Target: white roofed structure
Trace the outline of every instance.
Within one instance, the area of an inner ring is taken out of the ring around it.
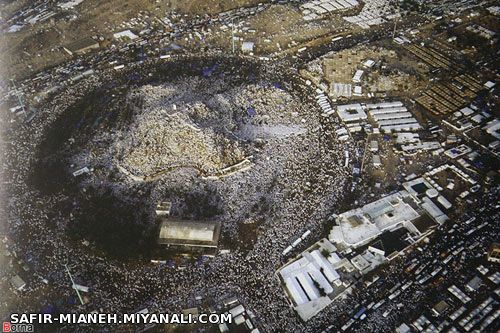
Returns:
[[[390,113],[378,114],[373,115],[374,120],[379,121],[383,120],[396,119],[412,118],[413,117],[411,113],[409,112],[398,112],[394,113]]]
[[[208,247],[215,248],[217,247],[220,233],[220,223],[216,222],[204,222],[184,220],[168,219],[164,219],[161,223],[159,232],[158,243],[162,245],[173,245],[193,247]]]
[[[409,123],[405,124],[398,124],[381,126],[381,130],[385,132],[390,132],[407,131],[418,130],[422,128],[418,123]]]
[[[354,104],[342,105],[337,105],[337,112],[342,121],[346,122],[353,121],[357,121],[367,119],[367,115],[363,109],[363,107],[358,103]]]
[[[364,73],[364,71],[362,70],[356,70],[356,71],[352,79],[353,82],[357,83],[361,82],[361,79]]]
[[[382,128],[382,126],[391,125],[395,125],[410,124],[417,123],[417,120],[414,118],[400,118],[398,119],[392,119],[382,120],[378,121],[378,123]]]
[[[133,40],[139,37],[130,30],[125,30],[114,34],[113,33],[113,37],[116,39],[126,39]]]
[[[403,106],[396,106],[392,107],[389,107],[377,109],[371,109],[367,112],[372,116],[374,116],[380,114],[384,114],[395,113],[406,112],[407,110],[407,108]]]
[[[242,52],[247,53],[253,52],[254,50],[255,43],[253,42],[249,42],[247,41],[242,43],[241,48]]]
[[[340,261],[339,257],[336,253],[336,247],[327,240],[323,239],[312,246],[307,250],[303,252],[299,258],[283,266],[278,272],[280,278],[292,305],[302,319],[306,321],[332,302],[332,299],[345,289],[342,282],[339,283],[340,275],[333,266],[332,261],[335,263]]]
[[[366,104],[365,106],[370,116],[379,126],[380,130],[387,132],[410,131],[422,129],[418,122],[402,103],[399,101],[394,101],[392,102],[386,102]]]
[[[356,247],[365,244],[379,235],[386,230],[393,230],[403,226],[404,223],[413,221],[421,215],[404,200],[410,195],[405,191],[401,191],[394,194],[390,195],[359,208],[340,214],[337,220],[339,222],[340,228],[331,231],[329,238],[339,240],[347,245]],[[340,231],[341,235],[337,235]]]
[[[402,107],[403,105],[403,103],[399,101],[395,101],[393,102],[385,102],[368,104],[365,106],[369,109],[392,108],[393,107]]]

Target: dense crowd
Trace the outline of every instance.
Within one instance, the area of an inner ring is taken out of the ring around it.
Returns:
[[[292,135],[267,136],[265,144],[256,155],[250,170],[217,180],[203,180],[181,173],[167,174],[165,179],[157,184],[156,193],[168,191],[169,180],[183,175],[185,186],[196,186],[204,182],[212,182],[224,202],[224,211],[217,218],[223,223],[223,239],[237,239],[243,237],[239,232],[240,224],[249,220],[261,218],[256,237],[243,247],[235,246],[229,254],[218,255],[200,265],[189,265],[183,270],[136,261],[130,262],[96,256],[93,246],[69,239],[66,230],[74,218],[67,210],[55,208],[69,199],[64,190],[44,195],[30,185],[30,176],[38,158],[38,145],[46,136],[51,124],[66,110],[90,91],[114,79],[111,71],[87,78],[46,102],[39,115],[28,125],[13,125],[8,134],[6,169],[10,174],[8,185],[10,199],[8,203],[8,246],[29,264],[34,274],[49,280],[49,289],[40,305],[30,301],[30,295],[46,285],[34,278],[21,296],[23,311],[31,310],[36,311],[49,304],[54,305],[58,299],[74,298],[75,292],[71,287],[64,265],[67,264],[77,282],[90,287],[91,292],[84,295],[89,299],[85,305],[64,310],[83,312],[130,312],[146,306],[152,311],[177,311],[188,306],[196,295],[220,301],[228,295],[237,295],[257,316],[259,326],[265,331],[275,331],[276,326],[285,331],[312,330],[331,321],[327,317],[317,316],[307,328],[300,323],[288,304],[284,293],[275,275],[276,270],[290,258],[283,258],[281,253],[296,237],[308,229],[312,231],[311,239],[318,239],[323,233],[322,224],[328,217],[332,208],[342,197],[351,170],[343,166],[343,155],[347,143],[337,144],[331,127],[333,123],[321,117],[312,97],[314,92],[302,96],[304,105],[295,112],[288,111],[305,130]],[[253,212],[252,207],[267,202],[266,210]],[[146,76],[138,66],[134,71]],[[87,177],[97,177],[99,169]],[[305,90],[293,92],[296,95],[305,94]]]
[[[85,241],[70,239],[67,233],[68,225],[74,222],[72,208],[61,205],[70,202],[77,206],[77,198],[71,198],[63,188],[44,194],[33,186],[31,176],[39,158],[39,145],[44,139],[54,121],[90,92],[105,85],[112,91],[114,81],[124,84],[115,71],[99,69],[96,74],[79,81],[73,86],[58,85],[56,74],[52,73],[58,96],[47,95],[35,118],[28,124],[13,123],[6,125],[11,116],[2,114],[2,128],[5,132],[2,174],[6,213],[4,229],[9,250],[27,263],[32,275],[25,292],[20,293],[16,309],[3,302],[0,309],[19,312],[39,311],[49,305],[56,305],[61,311],[86,313],[96,311],[111,313],[130,312],[146,307],[151,311],[175,312],[193,305],[195,296],[201,296],[218,304],[229,296],[236,296],[257,315],[257,327],[266,332],[316,332],[331,325],[336,331],[347,318],[344,314],[352,311],[367,292],[363,291],[353,297],[335,302],[304,325],[291,309],[275,274],[277,269],[309,244],[325,235],[324,223],[345,195],[346,187],[350,186],[351,166],[344,168],[344,150],[353,155],[353,141],[337,142],[333,131],[334,120],[323,118],[313,100],[314,92],[300,86],[294,93],[301,95],[302,110],[292,115],[306,131],[298,131],[292,135],[266,137],[266,144],[256,152],[251,169],[222,179],[207,181],[181,171],[166,175],[155,184],[151,200],[155,204],[172,186],[190,189],[210,183],[222,198],[223,209],[218,218],[223,224],[223,247],[230,240],[240,240],[245,246],[230,246],[230,254],[220,254],[202,264],[191,264],[182,270],[167,266],[135,261],[123,261],[96,255],[94,243],[87,246]],[[107,178],[107,171],[97,169],[85,178],[86,186],[110,186],[121,195],[129,195],[130,180],[118,179],[119,184]],[[65,269],[67,263],[77,282],[90,287],[90,293],[84,295],[87,302],[83,306],[58,302],[71,299],[76,303],[75,294]],[[309,239],[284,258],[281,252],[306,230],[312,230]],[[246,239],[241,234],[240,227],[245,222],[256,223],[260,221],[255,231],[258,237]],[[151,67],[135,66],[118,75],[134,74],[146,79],[151,73]],[[395,283],[404,264],[400,262],[388,269],[389,283]],[[380,315],[363,323],[365,331],[374,331]],[[83,165],[92,161],[88,154],[75,156],[74,165]],[[115,57],[95,55],[96,64]],[[417,289],[411,299],[419,300],[424,293]],[[270,66],[266,70],[273,74],[283,69]],[[361,41],[338,41],[339,48],[348,43]],[[383,33],[392,33],[391,25]],[[48,287],[41,281],[48,278]],[[40,302],[33,300],[41,294]],[[256,205],[262,209],[253,210]]]
[[[80,193],[73,198],[63,189],[45,193],[32,184],[32,175],[39,159],[51,157],[39,155],[40,143],[44,141],[56,120],[89,92],[116,80],[116,72],[105,71],[99,75],[89,77],[56,96],[45,101],[37,117],[29,124],[11,123],[5,134],[6,153],[3,157],[5,191],[9,198],[6,203],[7,221],[4,232],[9,250],[27,263],[32,277],[14,309],[3,303],[1,308],[10,311],[39,311],[51,304],[60,310],[84,313],[94,311],[113,313],[130,312],[146,307],[151,311],[176,312],[196,304],[195,298],[200,296],[219,306],[228,296],[235,296],[257,315],[256,322],[261,331],[316,332],[322,329],[338,329],[365,299],[370,299],[373,290],[359,289],[332,304],[305,324],[301,323],[291,308],[275,273],[278,268],[313,242],[326,234],[324,224],[340,204],[351,183],[351,166],[344,167],[344,151],[354,157],[356,144],[350,141],[339,143],[335,136],[336,120],[322,116],[314,101],[315,92],[301,85],[284,83],[285,87],[295,86],[291,94],[303,104],[300,108],[284,111],[288,118],[284,123],[306,129],[286,135],[268,135],[254,155],[252,169],[216,180],[206,180],[188,172],[169,172],[154,184],[149,205],[156,203],[173,187],[183,187],[188,191],[209,184],[221,198],[221,213],[216,216],[223,226],[221,247],[229,249],[230,253],[220,254],[209,260],[187,264],[183,269],[136,260],[119,260],[97,255],[96,245],[68,237],[68,226],[74,223],[73,208],[61,204],[71,202],[76,206]],[[82,193],[90,186],[116,187],[119,195],[130,196],[135,183],[126,177],[106,179],[110,172],[97,169],[80,181]],[[89,294],[83,293],[86,303],[79,307],[65,268],[67,264],[77,283],[91,287]],[[396,284],[408,260],[400,260],[383,270],[387,285]],[[311,237],[284,258],[282,251],[306,230],[311,230]],[[402,311],[394,301],[379,310],[391,313],[383,320],[397,322]],[[382,329],[374,317],[361,325],[365,331]],[[256,238],[241,232],[242,224],[255,224]],[[425,296],[420,288],[410,288],[415,305]],[[135,67],[133,71],[146,78],[151,67]],[[40,302],[33,302],[33,295],[44,294]],[[71,147],[79,138],[71,138],[66,145]],[[270,120],[270,125],[277,125],[282,119]],[[436,251],[442,251],[440,245],[435,245]],[[49,287],[44,284],[43,279],[49,280]],[[80,147],[85,151],[93,147]],[[92,162],[88,157],[83,162]]]

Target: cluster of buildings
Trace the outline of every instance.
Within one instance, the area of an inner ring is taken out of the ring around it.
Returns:
[[[399,13],[395,14],[394,11],[394,6],[391,1],[385,0],[366,0],[363,7],[360,12],[356,15],[343,18],[350,23],[358,24],[357,25],[364,29],[369,29],[370,27],[382,24],[399,16]]]
[[[12,16],[5,22],[10,26],[7,28],[7,32],[12,33],[19,31],[26,26],[30,26],[35,24],[39,22],[43,22],[55,16],[57,13],[54,9],[49,7],[46,3],[41,2],[36,2]]]
[[[495,32],[480,25],[476,24],[472,24],[472,25],[467,26],[466,30],[467,30],[476,34],[484,38],[492,41],[493,42],[496,35],[496,33]]]
[[[465,198],[472,192],[477,192],[480,186],[477,182],[461,169],[452,164],[444,164],[427,172],[423,177],[427,181],[440,192],[446,189],[448,191],[458,193],[459,198]],[[441,204],[443,204],[447,202],[444,198],[437,197]],[[446,182],[443,183],[444,177],[446,177]],[[452,206],[448,203],[444,206]],[[457,185],[460,181],[461,186]]]
[[[439,301],[432,306],[430,313],[422,313],[414,320],[409,323],[402,323],[396,330],[396,332],[412,332],[411,327],[420,332],[431,332],[447,330],[449,332],[468,332],[473,330],[479,332],[486,332],[489,327],[500,317],[500,311],[498,308],[498,304],[493,293],[481,300],[475,298],[485,292],[492,285],[496,285],[500,281],[498,272],[492,274],[483,266],[478,266],[478,274],[474,276],[464,283],[464,286],[458,286],[452,283],[441,296],[442,300]]]
[[[473,149],[469,146],[465,144],[461,144],[444,151],[444,154],[451,159],[456,160],[458,164],[459,164],[466,169],[471,169],[471,164],[468,162],[474,163],[473,161],[477,160],[480,157],[479,152]]]
[[[458,197],[463,199],[463,195],[453,195],[454,191],[464,189],[463,183],[454,188],[455,181],[449,173],[453,173],[470,187],[476,185],[476,181],[454,165],[445,164],[426,173],[422,177],[410,176],[408,181],[402,184],[403,189],[360,207],[335,216],[335,225],[331,228],[328,238],[320,240],[277,271],[277,275],[293,308],[305,322],[338,298],[350,292],[352,286],[364,276],[382,264],[392,260],[409,247],[423,239],[448,220],[448,215]],[[437,274],[439,270],[428,276],[427,280]],[[449,183],[444,185],[443,178]]]
[[[0,264],[2,267],[0,274],[0,282],[2,285],[2,302],[8,302],[11,297],[15,299],[22,297],[23,294],[31,289],[32,273],[28,262],[23,259],[18,253],[9,246],[7,237],[2,237],[0,243]],[[7,292],[10,287],[13,293],[11,294]],[[43,279],[43,283],[47,283],[47,279]]]
[[[486,110],[482,110],[473,104],[471,104],[455,112],[444,120],[442,122],[454,131],[461,133],[467,138],[473,141],[474,143],[483,148],[498,156],[500,149],[500,120],[496,117]],[[484,85],[492,89],[495,85],[493,82],[489,81]]]
[[[362,69],[357,69],[354,74],[352,78],[353,84],[347,83],[331,82],[330,90],[332,97],[337,98],[344,97],[349,99],[353,96],[359,97],[363,96],[362,79],[365,74],[365,70],[370,69],[375,65],[375,61],[371,59],[366,59],[362,64]],[[372,93],[367,93],[368,97],[372,97]]]
[[[416,102],[429,112],[439,116],[448,115],[460,110],[467,105],[470,101],[476,97],[479,92],[485,88],[483,83],[478,78],[468,74],[461,74],[444,81],[433,83],[420,97],[416,98]],[[434,49],[421,47],[412,44],[406,48],[413,51],[415,55],[434,68],[461,70],[450,58],[442,59],[443,55]]]
[[[410,132],[397,132],[396,135],[396,144],[400,149],[403,155],[410,156],[422,151],[432,151],[432,154],[435,155],[442,153],[444,150],[441,145],[438,141],[422,141],[418,133]]]
[[[232,319],[232,323],[229,324],[225,323],[219,324],[218,328],[220,333],[231,332],[254,333],[260,333],[260,330],[256,326],[254,321],[256,317],[254,313],[250,310],[246,309],[244,305],[240,303],[238,299],[234,297],[224,300],[224,305],[227,310],[225,313],[231,315]]]
[[[413,174],[407,177],[402,189],[360,207],[335,215],[335,223],[327,237],[318,241],[280,268],[276,274],[292,307],[303,321],[307,321],[337,299],[347,296],[364,277],[381,265],[395,258],[410,245],[426,243],[420,241],[446,222],[454,208],[479,189],[478,183],[459,167],[470,169],[469,161],[479,157],[472,144],[460,144],[445,151],[438,141],[422,141],[418,133],[422,126],[402,102],[360,103],[333,106],[324,92],[317,90],[316,101],[325,116],[337,113],[344,126],[334,126],[338,141],[346,141],[351,133],[364,131],[368,133],[392,133],[403,154],[410,155],[422,150],[434,152],[450,159],[456,164],[438,164],[420,177]],[[454,131],[474,140],[477,144],[495,153],[500,149],[500,122],[492,113],[468,103],[483,89],[494,89],[495,82],[485,82],[470,74],[460,74],[447,81],[443,80],[431,84],[417,101],[420,106],[436,115],[449,117],[444,121]],[[473,277],[465,277],[465,283],[447,280],[442,299],[432,305],[432,317],[423,313],[401,325],[397,332],[443,330],[452,321],[464,331],[478,330],[484,331],[499,318],[497,297],[476,298],[486,285],[497,285],[500,281],[500,273],[480,266]],[[465,265],[467,249],[477,248],[481,238],[470,245],[458,237],[450,243],[449,251],[439,259],[424,249],[410,266],[415,273],[411,280],[399,282],[392,287],[385,281],[389,293],[380,300],[353,307],[355,314],[341,329],[347,331],[355,320],[364,320],[366,311],[380,307],[383,302],[394,300],[414,285],[424,286],[435,277],[451,279],[453,260],[461,260],[460,265]],[[162,248],[216,254],[222,225],[215,221],[192,221],[170,217],[171,202],[160,202],[156,208],[158,223],[157,244]],[[348,22],[366,29],[397,17],[394,6],[389,0],[365,0],[358,15],[343,18]],[[395,41],[432,69],[456,70],[457,65],[440,49],[419,43],[413,43],[404,37],[396,37]],[[255,315],[234,297],[224,302],[224,311],[232,315],[234,323],[218,325],[220,333],[232,331],[258,333]],[[304,20],[309,21],[341,11],[353,9],[360,5],[359,0],[308,0],[300,6]],[[367,59],[356,70],[351,82],[351,71],[344,83],[332,82],[332,96],[339,97],[363,96],[362,85],[365,80],[367,71],[375,65],[375,60]],[[101,47],[97,38],[84,38],[62,48],[71,56],[83,54]],[[55,11],[38,5],[23,14],[22,25],[43,21],[55,15]],[[135,41],[136,46],[153,45],[130,30],[125,30],[112,35],[116,41]],[[306,230],[279,250],[283,257],[302,245],[312,231]],[[240,29],[228,23],[239,14],[233,11],[220,14],[219,19],[235,32],[252,34],[256,31],[247,27]],[[205,178],[215,179],[250,167],[251,161],[245,161],[222,170],[221,174]],[[380,167],[379,141],[367,139],[367,147],[373,155],[373,164]],[[495,39],[495,33],[478,25],[470,25],[466,29],[489,39]],[[27,288],[24,276],[16,274],[9,279],[12,286],[17,292]],[[500,262],[500,250],[498,244],[493,244],[487,255],[489,262]],[[185,38],[202,40],[212,32],[204,28],[200,32],[193,30]],[[240,44],[242,53],[253,55],[255,42],[245,41]],[[57,5],[62,9],[71,9],[85,0],[65,0]],[[166,19],[157,19],[160,24],[175,34],[180,31]],[[93,172],[91,167],[83,167],[73,172],[74,177]],[[478,226],[463,231],[463,235],[469,236],[487,224],[481,221]],[[88,291],[88,287],[73,283],[73,290]],[[105,64],[117,65],[114,55],[106,58]],[[345,149],[345,168],[349,163],[350,147]],[[94,70],[89,70],[70,79],[92,74]],[[453,227],[448,235],[457,234],[460,227]],[[21,25],[13,24],[9,30],[22,29]],[[128,51],[132,44],[126,44],[119,50]],[[20,105],[10,111],[17,112],[25,107]],[[376,283],[377,276],[364,284]],[[136,25],[134,21],[118,30]],[[232,36],[232,41],[244,41],[241,38]],[[114,67],[118,71],[126,66],[122,64]],[[243,11],[262,10],[261,6]],[[265,278],[256,274],[256,281]],[[390,316],[389,309],[382,317]],[[187,312],[198,312],[197,308],[192,309]],[[170,56],[160,55],[161,60]]]
[[[330,102],[327,97],[322,90],[318,89],[317,92],[316,98],[317,102],[321,109],[324,115],[329,115],[333,113],[334,111],[331,106]]]
[[[339,11],[347,10],[355,7],[359,5],[359,2],[355,0],[312,0],[314,1],[309,1],[302,5],[301,4],[301,8],[304,20],[308,21],[316,19],[324,15]]]
[[[372,117],[375,123],[383,133],[384,132],[412,131],[422,129],[418,122],[402,103],[403,102],[398,101],[392,102],[385,102],[373,104],[366,104],[366,109],[368,110],[368,114]]]
[[[332,82],[330,91],[333,98],[341,98],[339,97],[351,98],[353,94],[352,84],[348,83],[344,83]]]
[[[395,132],[420,130],[422,127],[414,117],[400,101],[384,102],[372,104],[365,104],[357,103],[341,105],[336,106],[337,113],[339,117],[349,130],[351,132],[359,132],[364,127],[366,132],[371,132],[372,125],[368,125],[368,119],[372,120],[373,126],[373,133],[377,134],[381,132],[388,133]]]

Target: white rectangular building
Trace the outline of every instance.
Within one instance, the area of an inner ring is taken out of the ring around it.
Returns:
[[[364,71],[362,70],[356,70],[356,71],[352,79],[353,82],[356,83],[360,83],[361,81],[362,75],[363,77]]]

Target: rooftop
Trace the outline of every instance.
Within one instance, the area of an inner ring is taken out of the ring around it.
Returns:
[[[340,228],[333,228],[330,234],[330,240],[334,239],[338,241],[339,239],[348,245],[356,246],[361,245],[379,235],[385,230],[393,230],[399,227],[404,222],[408,222],[414,220],[421,215],[411,207],[412,206],[405,202],[403,198],[410,197],[407,191],[401,191],[366,205],[360,208],[349,211],[339,215],[339,222]],[[340,232],[340,235],[331,235]]]
[[[323,239],[302,253],[301,257],[287,264],[278,271],[287,294],[291,301],[294,308],[302,319],[306,321],[332,302],[333,299],[345,290],[339,273],[337,272],[336,265],[340,260],[336,252],[335,246],[325,239]]]
[[[158,240],[158,244],[175,245],[206,247],[217,247],[220,233],[220,223],[216,222],[205,222],[171,219],[163,219],[160,225],[160,230]]]
[[[86,50],[93,48],[97,48],[99,47],[99,43],[91,38],[90,37],[86,37],[86,38],[81,39],[67,45],[63,48],[69,53],[76,53],[83,52]]]

